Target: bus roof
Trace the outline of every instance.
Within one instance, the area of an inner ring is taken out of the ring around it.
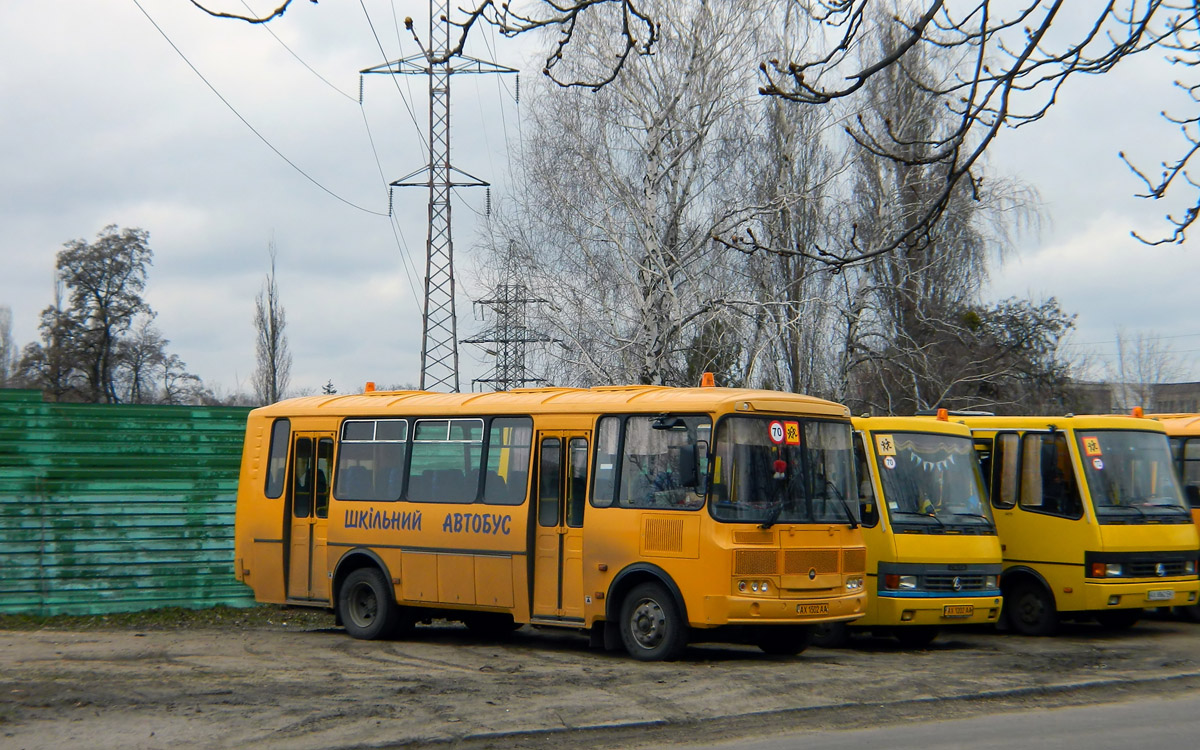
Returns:
[[[632,412],[642,413],[732,411],[744,413],[795,413],[817,416],[849,417],[849,409],[841,404],[801,394],[764,390],[708,387],[679,388],[663,386],[632,385],[586,388],[535,388],[483,393],[443,393],[423,391],[377,391],[357,394],[313,396],[289,399],[253,410],[253,416],[378,415],[392,413],[407,415],[498,414],[529,414]]]
[[[1153,414],[1147,416],[1163,425],[1168,435],[1177,436],[1183,436],[1200,435],[1200,414]]]
[[[852,418],[852,423],[855,429],[873,432],[887,431],[906,432],[931,432],[969,436],[969,429],[955,418],[948,421],[940,420],[935,417],[922,415],[916,416],[864,416]]]
[[[974,430],[1005,430],[1022,429],[1029,430],[1046,429],[1052,427],[1056,429],[1124,429],[1163,432],[1162,424],[1152,419],[1127,415],[1099,415],[979,416],[953,418]]]

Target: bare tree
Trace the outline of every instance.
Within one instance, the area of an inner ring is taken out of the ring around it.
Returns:
[[[1180,379],[1184,371],[1182,364],[1172,350],[1157,334],[1142,332],[1131,334],[1119,327],[1116,334],[1116,354],[1107,366],[1107,378],[1113,390],[1114,406],[1118,411],[1127,411],[1139,405],[1148,411],[1155,409],[1154,390],[1157,385]]]
[[[286,334],[286,314],[280,298],[276,277],[276,265],[277,249],[273,239],[269,245],[270,270],[256,299],[255,325],[256,335],[256,367],[253,377],[254,391],[260,403],[268,404],[281,400],[289,385],[292,359]]]
[[[885,122],[854,121],[846,130],[865,150],[904,165],[937,165],[944,175],[937,189],[925,195],[903,223],[884,235],[858,239],[846,249],[810,248],[812,255],[839,267],[930,240],[931,230],[958,195],[976,193],[983,185],[980,167],[985,152],[1005,127],[1019,127],[1040,120],[1054,103],[1062,87],[1075,76],[1104,74],[1128,57],[1150,50],[1165,51],[1172,61],[1191,68],[1200,61],[1200,8],[1189,0],[1137,0],[1127,3],[1068,4],[1063,0],[973,0],[962,2],[931,0],[910,4],[887,16],[874,12],[882,0],[812,0],[799,3],[823,29],[812,38],[827,41],[823,47],[811,47],[799,55],[773,59],[762,65],[763,93],[807,105],[826,105],[839,101],[851,102],[862,95],[870,81],[885,75],[904,75],[954,117],[954,124],[923,145],[919,156],[912,153],[914,141]],[[1161,177],[1144,177],[1148,197],[1160,198],[1175,180],[1187,180],[1183,169],[1199,147],[1195,118],[1176,118],[1188,140],[1183,157],[1164,164]],[[911,62],[924,56],[955,62],[958,73],[950,79],[931,79]],[[879,23],[889,25],[898,42],[865,57],[861,53]],[[1200,205],[1171,220],[1174,230],[1170,240],[1180,241],[1200,209]],[[1186,86],[1194,101],[1196,89]]]
[[[617,382],[682,383],[687,377],[687,355],[696,336],[720,314],[718,297],[728,294],[730,254],[711,246],[710,236],[732,227],[740,218],[742,189],[732,189],[730,180],[747,178],[737,167],[750,144],[755,116],[747,88],[754,71],[738,65],[751,54],[761,19],[751,7],[704,3],[674,3],[671,17],[663,23],[657,55],[628,62],[623,76],[595,93],[543,86],[537,93],[522,155],[522,181],[504,217],[494,221],[493,245],[499,255],[514,249],[531,275],[531,286],[553,301],[543,318],[530,323],[559,343],[546,376],[560,384]],[[602,34],[574,37],[574,55],[602,64],[621,52],[611,38]]]
[[[17,358],[17,353],[12,334],[12,309],[6,305],[0,305],[0,387],[7,387],[12,379]]]

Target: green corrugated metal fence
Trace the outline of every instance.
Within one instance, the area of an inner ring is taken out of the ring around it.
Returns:
[[[0,390],[0,614],[95,614],[175,606],[202,607],[224,604],[244,607],[254,603],[249,589],[234,579],[232,559],[234,511],[238,470],[248,408],[44,403],[38,391]]]

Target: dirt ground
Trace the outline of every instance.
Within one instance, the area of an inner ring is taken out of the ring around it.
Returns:
[[[947,633],[926,650],[906,651],[890,639],[859,639],[851,649],[811,649],[794,658],[773,657],[743,646],[691,646],[682,661],[644,665],[618,653],[590,650],[582,637],[525,627],[501,642],[481,640],[454,623],[422,627],[409,640],[382,642],[355,641],[323,618],[288,623],[283,611],[272,624],[192,629],[0,630],[0,748],[333,748],[403,747],[542,748],[569,742],[586,747],[661,747],[800,728],[841,728],[1032,707],[1113,701],[1200,688],[1200,626],[1166,619],[1149,620],[1127,632],[1107,633],[1090,624],[1069,625],[1061,637],[1037,639],[977,630]]]

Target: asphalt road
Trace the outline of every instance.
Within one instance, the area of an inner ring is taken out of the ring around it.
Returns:
[[[1067,707],[1002,713],[948,721],[928,721],[872,729],[793,732],[765,739],[733,741],[700,745],[663,745],[674,749],[701,750],[861,750],[865,748],[886,748],[890,750],[957,750],[966,746],[976,750],[1011,750],[1015,748],[1054,748],[1058,750],[1125,750],[1147,748],[1158,750],[1193,750],[1200,735],[1200,696],[1188,695],[1081,707]]]

